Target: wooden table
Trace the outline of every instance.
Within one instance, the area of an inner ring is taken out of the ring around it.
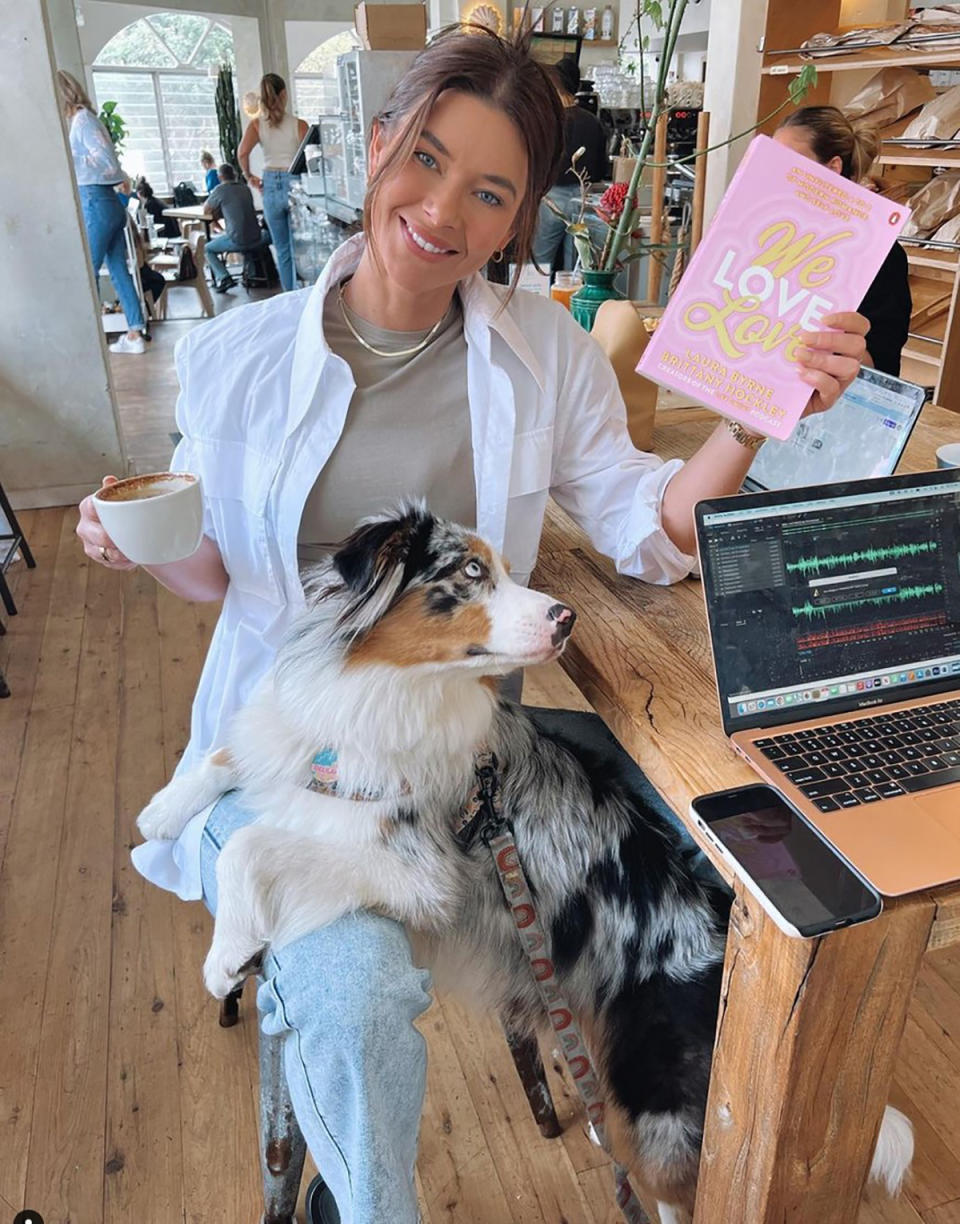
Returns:
[[[206,239],[210,240],[211,226],[216,218],[204,212],[205,205],[199,204],[191,206],[173,207],[164,209],[162,215],[166,217],[174,218],[181,221],[200,222],[204,223]]]
[[[887,902],[880,918],[812,941],[785,937],[736,880],[700,1169],[695,1224],[851,1224],[855,1220],[923,951],[960,942],[960,887],[952,886]],[[691,579],[665,589],[619,576],[562,511],[550,504],[534,584],[574,605],[580,619],[562,660],[567,672],[729,880],[730,876],[687,818],[688,803],[697,794],[756,781],[755,773],[732,753],[721,727],[700,583]],[[674,409],[658,414],[654,450],[663,457],[689,457],[716,424],[716,417],[701,409]],[[923,412],[899,469],[908,472],[935,468],[935,447],[960,438],[960,416],[929,405]]]

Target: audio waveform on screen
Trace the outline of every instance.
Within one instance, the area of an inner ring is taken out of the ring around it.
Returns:
[[[942,593],[944,587],[939,583],[906,586],[893,593],[820,605],[815,605],[806,600],[802,606],[794,606],[791,610],[794,616],[812,619],[819,617],[826,619],[828,614],[857,609],[863,607],[874,607],[910,601]]]
[[[842,626],[834,628],[812,629],[796,638],[797,650],[809,650],[830,646],[859,645],[866,641],[887,638],[901,633],[926,631],[944,627],[948,621],[944,612],[928,614],[920,613],[910,616],[881,620],[863,625]]]
[[[840,568],[864,562],[873,563],[907,556],[911,557],[934,552],[938,549],[937,541],[921,541],[916,543],[902,544],[838,554],[829,554],[822,557],[800,557],[794,562],[786,562],[787,573],[819,573],[825,570]]]

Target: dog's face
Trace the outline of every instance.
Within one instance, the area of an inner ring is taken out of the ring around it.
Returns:
[[[463,668],[489,675],[503,674],[520,667],[548,661],[561,655],[576,616],[573,610],[550,597],[521,587],[512,581],[502,560],[475,532],[431,515],[422,505],[405,505],[396,513],[363,522],[333,557],[333,568],[343,585],[332,590],[346,601],[337,626],[348,638],[346,666],[387,665],[402,668]]]

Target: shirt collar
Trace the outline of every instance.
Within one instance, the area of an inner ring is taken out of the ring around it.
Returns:
[[[289,398],[287,428],[290,433],[304,417],[313,399],[322,370],[332,354],[323,332],[323,307],[329,288],[354,272],[365,248],[365,236],[358,233],[340,245],[329,259],[312,290],[297,327]],[[490,332],[496,332],[529,371],[540,389],[544,391],[544,378],[541,365],[507,306],[502,308],[504,288],[492,286],[477,272],[459,283],[464,312],[464,330],[468,341],[478,345],[489,360],[490,354]]]

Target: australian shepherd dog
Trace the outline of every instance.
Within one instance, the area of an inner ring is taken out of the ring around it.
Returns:
[[[474,533],[408,503],[397,512],[365,521],[308,582],[307,605],[251,702],[234,719],[227,743],[158,793],[138,819],[145,837],[175,838],[190,817],[234,786],[259,818],[230,837],[217,862],[219,904],[204,976],[210,992],[223,998],[270,945],[278,948],[358,907],[372,908],[404,923],[446,985],[461,986],[529,1032],[545,1019],[488,847],[456,836],[457,818],[474,792],[477,753],[496,754],[502,810],[514,834],[562,989],[577,1012],[607,1098],[608,1130],[618,1158],[662,1205],[662,1219],[683,1222],[692,1213],[721,980],[728,901],[694,872],[675,829],[573,739],[542,731],[523,708],[499,696],[498,676],[560,656],[576,616],[558,600],[514,584],[502,559]],[[871,1172],[895,1193],[913,1155],[910,1123],[888,1106]],[[316,783],[318,761],[336,782]]]

